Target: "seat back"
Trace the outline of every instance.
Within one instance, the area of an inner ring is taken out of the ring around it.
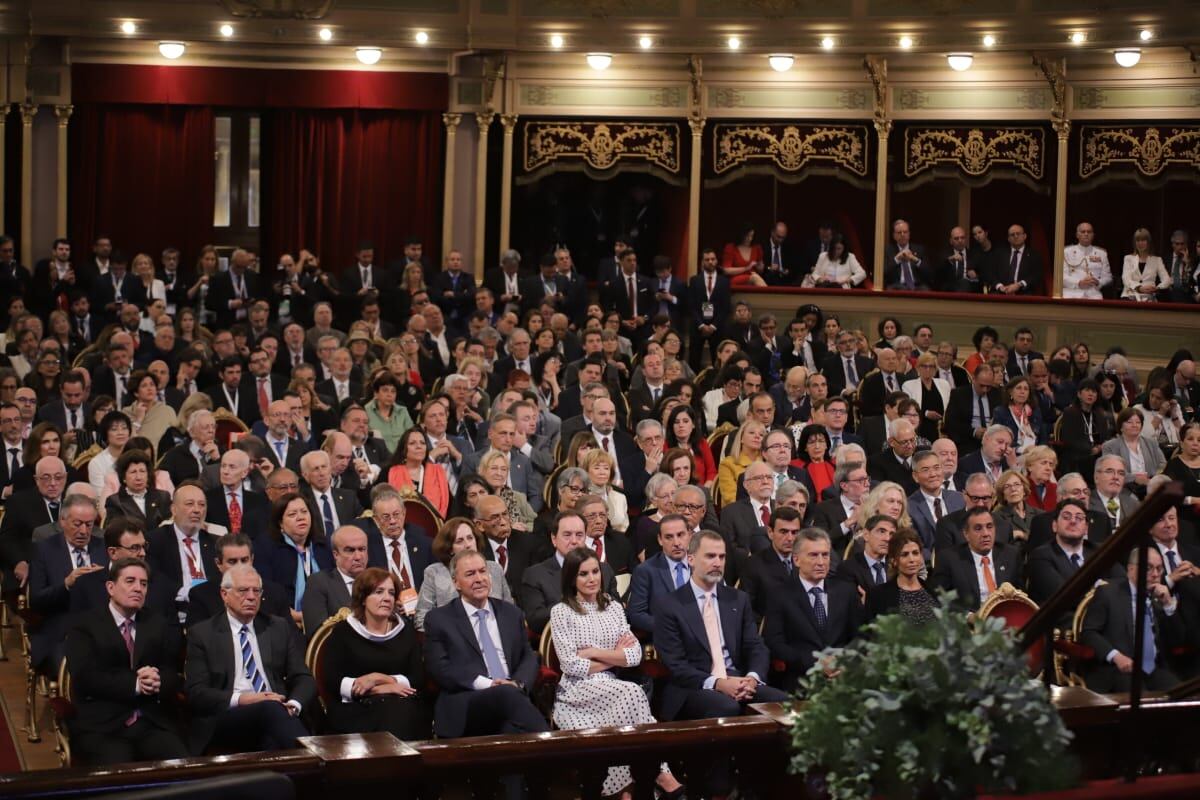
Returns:
[[[328,696],[325,688],[323,655],[326,643],[335,625],[347,619],[351,613],[349,607],[344,607],[332,616],[326,619],[312,635],[306,650],[305,662],[317,685],[318,698],[324,708],[337,699]]]
[[[975,614],[980,620],[992,617],[1002,618],[1005,628],[1020,629],[1040,607],[1026,593],[1014,587],[1011,583],[1005,582],[989,595],[988,599]],[[1028,650],[1027,657],[1032,675],[1037,675],[1043,667],[1044,651],[1044,642],[1040,642]]]
[[[224,408],[219,408],[213,412],[216,428],[216,440],[222,451],[227,450],[235,440],[235,434],[246,434],[250,432],[250,428],[242,420],[229,410]]]
[[[406,516],[406,521],[422,529],[431,540],[436,535],[444,521],[433,506],[424,497],[417,495],[403,497]]]
[[[93,444],[92,446],[76,456],[71,465],[74,470],[80,471],[86,473],[89,464],[92,459],[102,451],[100,444]]]
[[[547,624],[540,636],[538,648],[538,653],[543,665],[556,673],[561,673],[559,660],[553,642],[551,626]]]

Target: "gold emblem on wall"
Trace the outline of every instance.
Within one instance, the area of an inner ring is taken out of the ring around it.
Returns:
[[[905,175],[911,177],[940,164],[954,164],[967,174],[973,176],[983,175],[995,165],[1011,165],[1038,181],[1044,175],[1044,132],[1041,128],[968,129],[946,128],[910,128],[905,130]]]
[[[713,171],[717,175],[752,161],[768,160],[784,172],[796,172],[810,162],[819,161],[832,162],[860,176],[867,175],[867,130],[865,126],[838,126],[779,124],[757,125],[717,124],[714,128],[713,149]]]
[[[1087,178],[1116,163],[1133,164],[1140,173],[1147,176],[1157,175],[1169,164],[1184,164],[1200,169],[1200,127],[1173,127],[1168,129],[1156,127],[1107,127],[1083,126],[1081,130],[1080,164],[1079,171],[1080,178]]]
[[[639,160],[649,162],[672,173],[679,172],[680,131],[678,123],[609,123],[587,122],[572,123],[532,121],[526,124],[524,131],[524,170],[528,172],[550,163],[563,160],[582,160],[595,169],[603,170],[610,169],[622,160]]]

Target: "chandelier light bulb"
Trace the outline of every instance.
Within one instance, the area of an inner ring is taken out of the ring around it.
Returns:
[[[831,50],[835,47],[836,43],[834,38],[830,36],[827,36],[822,38],[820,43],[822,48],[826,50]]]
[[[905,50],[910,49],[913,45],[913,39],[909,36],[901,36],[898,43],[900,48]]]
[[[562,36],[558,34],[555,34],[550,37],[550,46],[555,49],[561,49],[564,44],[564,40]]]
[[[586,53],[586,60],[589,66],[593,69],[599,71],[607,69],[611,64],[613,57],[611,53],[599,52]]]
[[[970,68],[973,63],[973,54],[965,52],[956,52],[947,55],[948,66],[955,71],[961,72]]]
[[[418,31],[415,35],[415,40],[419,45],[423,45],[427,44],[429,40],[429,34],[425,31]]]
[[[137,31],[137,24],[128,20],[121,23],[120,30],[127,35],[134,35]]]
[[[1152,31],[1148,29],[1142,29],[1139,34],[1139,38],[1143,41],[1149,41],[1154,35]]]
[[[382,49],[378,47],[357,47],[355,53],[359,62],[365,65],[373,65],[379,62],[382,56]]]
[[[1141,56],[1141,52],[1138,48],[1119,49],[1114,52],[1115,61],[1123,68],[1131,68],[1139,63]]]
[[[643,49],[650,49],[653,45],[653,39],[649,36],[643,36],[639,38],[639,46]]]
[[[997,41],[995,35],[988,34],[983,37],[983,43],[985,47],[993,47]]]
[[[785,72],[791,69],[794,63],[794,57],[789,54],[772,54],[767,57],[772,69],[777,72]]]
[[[1087,38],[1087,34],[1081,31],[1077,31],[1070,35],[1070,41],[1075,44],[1081,44],[1085,42]]]
[[[323,27],[318,31],[319,38],[323,41],[329,41],[333,38],[333,33],[331,29],[327,27]]]
[[[732,36],[727,39],[727,44],[728,48],[732,50],[738,50],[741,46],[741,39],[735,36]]]
[[[232,25],[228,24],[224,24],[220,26],[219,31],[221,35],[227,38],[232,37],[235,31]]]
[[[174,60],[179,58],[184,55],[186,47],[185,43],[177,41],[161,41],[158,46],[159,51],[162,56],[168,59]]]

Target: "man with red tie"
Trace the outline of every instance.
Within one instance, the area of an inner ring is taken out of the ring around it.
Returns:
[[[648,320],[653,312],[654,304],[650,283],[645,277],[638,274],[637,256],[634,249],[630,248],[622,252],[619,258],[619,273],[616,280],[609,284],[606,300],[607,307],[614,308],[620,312],[622,333],[631,339],[636,347],[644,341],[649,331]]]
[[[519,597],[524,570],[533,563],[537,545],[533,533],[512,531],[510,518],[504,500],[498,496],[490,495],[479,499],[475,508],[475,526],[484,534],[484,545],[483,556],[496,562],[504,573],[515,602],[519,602]]]

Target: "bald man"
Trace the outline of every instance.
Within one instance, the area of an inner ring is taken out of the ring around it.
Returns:
[[[38,460],[34,467],[35,487],[14,492],[6,503],[6,512],[0,527],[0,566],[3,570],[5,587],[24,586],[28,576],[29,560],[33,554],[32,532],[38,527],[58,521],[60,506],[67,480],[67,470],[63,460],[48,456]]]
[[[254,538],[267,530],[270,516],[270,506],[265,496],[247,487],[247,479],[251,470],[250,455],[235,447],[222,455],[218,471],[219,485],[205,492],[207,507],[206,520],[210,525],[219,526],[229,533],[244,533]]]
[[[64,499],[69,496],[78,494],[89,498],[98,503],[98,497],[94,488],[88,481],[78,481],[68,485],[63,494]],[[35,545],[43,540],[62,533],[61,523],[54,521],[40,526],[34,529],[31,542]],[[105,509],[100,507],[100,517],[97,521],[97,529],[101,528],[105,520]],[[99,529],[93,534],[99,536]]]
[[[177,487],[172,502],[172,521],[150,532],[147,537],[147,557],[153,572],[163,577],[175,599],[181,622],[186,616],[188,592],[194,584],[207,580],[219,582],[220,576],[216,566],[215,537],[208,533],[205,526],[207,499],[201,487],[196,482],[187,482]]]
[[[892,481],[902,486],[906,495],[912,494],[918,488],[913,478],[911,461],[916,445],[916,430],[908,420],[901,418],[891,421],[887,447],[881,452],[870,457],[868,461],[868,470],[871,478],[875,481]]]

